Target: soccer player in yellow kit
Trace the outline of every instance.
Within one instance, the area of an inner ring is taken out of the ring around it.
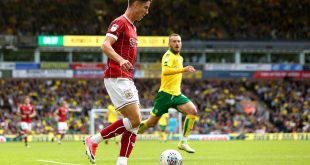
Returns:
[[[171,34],[169,37],[169,45],[170,49],[165,53],[162,59],[162,64],[161,85],[156,97],[154,104],[154,106],[148,119],[142,122],[140,125],[138,133],[143,133],[147,129],[156,125],[160,118],[163,114],[167,113],[169,108],[173,108],[177,109],[180,113],[186,114],[186,118],[184,122],[183,136],[178,145],[178,149],[184,150],[190,153],[194,153],[196,151],[188,145],[187,140],[194,125],[194,123],[197,118],[197,110],[194,104],[186,96],[181,93],[181,89],[182,73],[187,72],[194,72],[196,71],[193,66],[189,66],[183,67],[183,58],[180,54],[181,46],[182,48],[181,36],[177,34]]]
[[[166,141],[167,139],[166,130],[168,123],[169,115],[170,114],[166,113],[162,115],[158,123],[159,124],[160,134],[160,138],[162,141]]]

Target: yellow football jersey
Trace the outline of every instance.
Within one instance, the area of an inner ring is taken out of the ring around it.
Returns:
[[[183,57],[179,54],[175,54],[169,50],[163,55],[162,61],[162,65],[161,84],[159,91],[162,91],[170,94],[176,96],[181,94],[181,86],[182,76],[182,72],[175,74],[168,75],[164,75],[165,68],[166,69],[175,69],[182,70],[183,68]]]

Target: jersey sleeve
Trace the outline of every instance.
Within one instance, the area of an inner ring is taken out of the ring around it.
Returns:
[[[113,21],[110,25],[106,34],[106,36],[108,36],[114,38],[116,40],[117,40],[124,30],[125,23],[123,21],[119,20],[114,20],[116,21]]]
[[[172,75],[182,73],[184,71],[183,67],[181,68],[175,68],[173,64],[174,64],[173,58],[170,58],[170,54],[168,53],[167,53],[163,56],[162,63],[162,71],[163,75]]]
[[[170,59],[170,55],[171,54],[167,53],[163,56],[162,61],[162,67],[172,67],[173,65],[173,61],[171,57]]]

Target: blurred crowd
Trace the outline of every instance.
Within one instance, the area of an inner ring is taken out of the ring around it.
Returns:
[[[275,126],[275,131],[280,132],[310,132],[310,120],[309,122],[310,114],[310,87],[308,82],[288,81],[271,81],[266,83],[257,83],[255,86],[255,90],[261,99],[267,103],[271,110],[270,113],[270,123]]]
[[[152,3],[149,15],[142,21],[136,24],[139,35],[167,35],[173,32],[181,33],[185,40],[210,39],[297,39],[309,39],[310,35],[308,13],[308,9],[310,5],[310,1],[292,1],[270,0],[247,1],[237,0],[225,0],[221,1],[213,0],[183,0],[173,1],[157,0]],[[86,1],[58,0],[50,1],[44,0],[40,1],[34,0],[2,0],[0,3],[0,34],[10,34],[26,36],[45,35],[104,35],[109,24],[115,18],[123,13],[127,5],[127,0],[94,0]]]
[[[191,99],[196,105],[198,110],[199,118],[193,132],[196,133],[241,133],[246,132],[255,133],[278,132],[310,132],[310,111],[309,107],[310,95],[310,89],[308,81],[288,81],[276,80],[270,81],[236,80],[192,80],[184,80],[182,88],[183,93]],[[36,107],[37,115],[33,120],[34,132],[37,134],[44,134],[52,132],[55,127],[56,122],[54,118],[53,113],[58,107],[61,100],[65,100],[69,103],[71,108],[80,109],[80,112],[71,112],[68,118],[68,122],[70,129],[69,133],[88,133],[89,129],[89,111],[93,108],[106,108],[111,103],[108,95],[105,89],[102,79],[0,79],[0,122],[5,134],[13,134],[17,133],[19,119],[17,115],[17,107],[26,95],[32,97],[32,104]],[[141,108],[151,108],[160,84],[160,79],[136,79],[135,83],[138,89],[140,98]],[[103,119],[98,121],[96,128],[107,122]]]

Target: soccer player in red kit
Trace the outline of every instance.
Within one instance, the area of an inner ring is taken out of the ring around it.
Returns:
[[[24,102],[24,104],[19,105],[18,115],[21,117],[21,122],[19,123],[20,129],[20,138],[21,136],[24,140],[26,148],[27,146],[28,148],[28,135],[31,135],[32,132],[31,131],[32,127],[31,126],[32,119],[36,114],[34,106],[30,104],[31,100],[30,97],[25,97]]]
[[[128,0],[128,6],[124,14],[112,21],[106,34],[106,37],[101,47],[104,54],[108,56],[108,66],[104,76],[104,83],[107,91],[116,110],[122,114],[124,118],[116,121],[93,136],[89,137],[85,139],[85,145],[86,153],[91,162],[95,164],[95,156],[97,147],[99,143],[106,139],[112,138],[118,135],[122,135],[121,140],[121,146],[118,158],[116,164],[119,165],[126,165],[128,157],[129,157],[134,145],[136,139],[136,135],[141,121],[141,117],[139,105],[139,99],[138,92],[133,81],[133,67],[136,61],[137,37],[136,27],[133,25],[134,21],[139,21],[147,14],[152,0]]]
[[[61,142],[65,136],[66,131],[68,130],[68,126],[66,120],[67,122],[67,116],[68,112],[75,112],[75,110],[69,109],[68,104],[66,101],[62,101],[62,106],[57,109],[54,113],[54,117],[55,115],[57,122],[58,120],[57,127],[57,131],[55,133],[55,137],[59,138],[58,139],[58,144],[61,144]],[[56,137],[59,136],[61,137]]]

